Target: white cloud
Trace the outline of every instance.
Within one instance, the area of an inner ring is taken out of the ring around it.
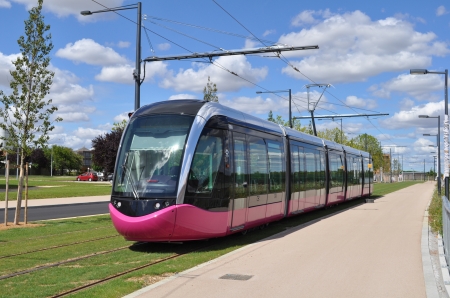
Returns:
[[[84,16],[79,13],[82,11],[88,10],[92,11],[105,9],[106,8],[92,1],[84,0],[67,0],[63,1],[59,0],[45,0],[43,6],[44,10],[48,11],[54,14],[59,18],[71,16],[75,16],[80,22],[92,22],[96,21],[100,19],[110,19],[117,16],[113,13],[102,13]],[[100,3],[107,7],[117,7],[123,5],[124,0],[102,0]],[[27,10],[29,10],[37,5],[37,0],[10,0],[13,2],[19,3],[25,5]]]
[[[89,118],[87,114],[86,113],[78,112],[72,112],[70,113],[58,113],[58,116],[62,118],[64,122],[85,122],[89,121]]]
[[[93,86],[90,84],[88,88],[83,87],[77,83],[79,79],[72,73],[68,71],[58,69],[52,66],[51,69],[55,74],[53,81],[50,91],[50,95],[48,97],[53,99],[53,104],[78,104],[87,101],[91,100],[94,94]]]
[[[164,51],[169,50],[171,47],[172,46],[168,43],[161,43],[163,44],[158,44],[157,46],[159,50]]]
[[[300,31],[282,35],[278,41],[283,44],[298,45],[300,40],[302,45],[319,45],[319,50],[300,51],[285,53],[285,57],[306,57],[301,60],[290,62],[313,80],[329,83],[363,81],[372,76],[389,71],[402,71],[406,69],[424,67],[431,65],[432,56],[444,56],[450,53],[447,44],[436,40],[437,36],[432,32],[422,33],[414,30],[414,24],[403,20],[391,17],[378,20],[371,20],[369,16],[359,11],[340,14],[316,14],[323,18],[320,22]],[[305,80],[304,76],[288,66],[282,70],[288,75],[300,79]],[[317,15],[308,10],[306,15]]]
[[[192,68],[188,69],[180,69],[178,73],[174,76],[172,72],[169,72],[160,84],[161,87],[166,88],[172,88],[178,91],[183,91],[202,92],[207,82],[209,76],[212,82],[216,84],[219,92],[235,91],[245,87],[252,87],[253,85],[242,79],[225,71],[214,65],[206,65],[202,63],[192,63]],[[252,82],[258,82],[265,78],[268,72],[267,67],[257,68],[252,68],[251,64],[248,62],[245,56],[230,56],[226,57],[220,57],[214,62]]]
[[[13,66],[12,61],[15,61],[22,54],[17,54],[5,55],[0,52],[0,85],[8,87],[12,78],[11,79],[10,71],[15,69],[14,64]]]
[[[314,17],[315,11],[309,10],[305,10],[307,11],[303,11],[294,17],[291,22],[291,25],[296,26],[301,26],[305,24],[312,24],[317,22],[317,21]]]
[[[447,14],[448,12],[444,6],[439,6],[436,11],[436,16],[441,16]]]
[[[365,99],[359,98],[355,96],[348,96],[345,101],[346,105],[353,107],[360,108],[365,108],[372,109],[378,106],[375,100],[371,99]]]
[[[118,47],[121,48],[128,48],[130,46],[130,42],[124,41],[119,41],[117,44]]]
[[[126,84],[134,84],[133,72],[135,68],[129,64],[122,64],[124,65],[107,66],[102,68],[100,74],[96,75],[95,80],[102,81],[119,83]],[[151,80],[156,76],[164,76],[167,72],[167,64],[158,61],[146,65],[145,81]],[[142,65],[141,70],[141,77],[143,77],[144,71]]]
[[[263,37],[265,37],[269,35],[277,33],[275,32],[277,31],[273,29],[271,30],[267,30],[263,33]]]
[[[178,94],[170,96],[168,100],[186,99],[203,99],[198,96],[190,94]]]
[[[0,0],[0,8],[9,8],[11,7],[11,3],[8,1],[4,0]]]
[[[111,48],[103,46],[97,43],[91,39],[81,39],[72,44],[72,43],[67,44],[65,48],[60,49],[56,52],[56,56],[62,58],[68,59],[74,62],[81,62],[92,65],[96,65],[107,66],[120,64],[127,63],[127,59],[125,57],[121,56]]]
[[[93,128],[88,128],[78,127],[73,133],[73,135],[79,138],[92,140],[93,139],[98,136],[101,135],[108,133],[108,131],[106,130],[97,129]]]
[[[435,117],[444,114],[444,100],[439,102],[431,102],[424,105],[416,106],[412,107],[410,110],[397,112],[390,118],[383,120],[378,120],[382,128],[389,129],[401,129],[415,127],[436,127],[436,121],[438,120],[432,121],[429,119],[421,119],[417,117],[420,115],[426,115]],[[443,119],[440,120],[443,121]]]
[[[434,75],[419,75],[401,74],[399,76],[379,85],[372,85],[369,89],[376,96],[383,98],[390,98],[392,93],[406,93],[421,101],[437,101],[443,96],[444,82],[442,76]],[[440,92],[443,94],[432,93],[434,92]]]
[[[404,99],[400,101],[400,110],[403,111],[411,110],[415,103],[414,101],[408,98],[404,98]]]
[[[115,116],[113,119],[115,123],[119,123],[123,121],[123,120],[127,120],[128,122],[129,118],[128,114],[129,112],[124,112],[120,114]],[[133,111],[129,111],[131,112]]]

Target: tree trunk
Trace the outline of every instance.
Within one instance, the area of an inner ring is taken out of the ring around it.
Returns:
[[[28,179],[29,169],[29,165],[30,164],[26,163],[26,170],[25,187],[25,201],[24,218],[24,224],[26,225],[27,223],[28,209],[27,210],[28,204]]]
[[[6,160],[6,170],[5,187],[5,217],[4,215],[5,221],[5,226],[7,226],[8,222],[8,200],[9,182],[9,160]]]
[[[20,220],[21,204],[23,191],[24,173],[24,169],[23,165],[24,159],[23,151],[20,158],[21,159],[20,166],[20,171],[18,184],[17,201],[15,215],[14,224],[17,225],[19,224]]]

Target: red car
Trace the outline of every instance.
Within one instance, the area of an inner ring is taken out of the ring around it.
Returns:
[[[78,176],[77,177],[76,181],[98,181],[98,177],[96,173],[92,172],[87,172],[82,174]]]

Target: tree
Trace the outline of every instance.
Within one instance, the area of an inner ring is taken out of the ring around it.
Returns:
[[[217,88],[216,84],[210,81],[210,77],[208,75],[208,81],[203,91],[204,95],[204,98],[202,98],[206,101],[215,102],[219,102],[217,94]]]
[[[128,122],[126,119],[121,120],[123,121],[117,123],[113,123],[112,131],[114,131],[119,130],[123,132],[124,131],[126,126]]]
[[[366,134],[362,134],[348,141],[346,145],[353,147],[353,148],[362,150],[370,153],[373,159],[373,169],[378,169],[381,167],[387,169],[386,165],[383,165],[383,155],[380,142],[373,136]]]
[[[50,161],[45,154],[44,150],[40,148],[36,148],[38,149],[33,150],[30,157],[30,162],[32,162],[33,167],[37,169],[40,168],[45,168],[49,167],[50,163]]]
[[[82,164],[83,159],[81,155],[74,152],[71,148],[62,146],[55,145],[52,147],[53,153],[53,167],[60,171],[60,175],[64,175],[64,170],[79,170]]]
[[[25,22],[25,33],[26,37],[22,36],[17,40],[21,54],[13,63],[15,69],[9,72],[12,77],[10,82],[11,94],[7,95],[0,91],[1,101],[3,105],[0,109],[0,118],[4,120],[0,124],[0,128],[8,132],[8,138],[2,138],[5,142],[7,147],[15,151],[18,147],[20,156],[20,174],[18,183],[17,202],[14,224],[18,224],[19,220],[24,180],[24,161],[34,148],[44,147],[49,139],[48,133],[54,129],[49,117],[58,109],[51,105],[52,101],[44,99],[49,93],[54,74],[48,68],[50,61],[49,54],[53,47],[49,30],[51,26],[44,24],[44,18],[41,14],[43,0],[38,0],[38,6],[33,8],[29,12],[29,18]],[[61,117],[54,120],[61,121]]]
[[[107,172],[113,173],[117,154],[120,143],[121,137],[124,129],[117,129],[111,131],[111,132],[97,137],[92,140],[93,150],[93,154],[92,159],[93,163],[101,167]]]

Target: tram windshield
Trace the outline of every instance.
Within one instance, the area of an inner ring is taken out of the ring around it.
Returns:
[[[175,196],[180,172],[181,160],[188,133],[194,118],[193,116],[171,115],[156,115],[154,116],[140,117],[132,119],[123,137],[122,144],[116,164],[115,178],[113,190],[113,195],[131,197],[135,199],[150,198],[158,198],[171,197]]]

